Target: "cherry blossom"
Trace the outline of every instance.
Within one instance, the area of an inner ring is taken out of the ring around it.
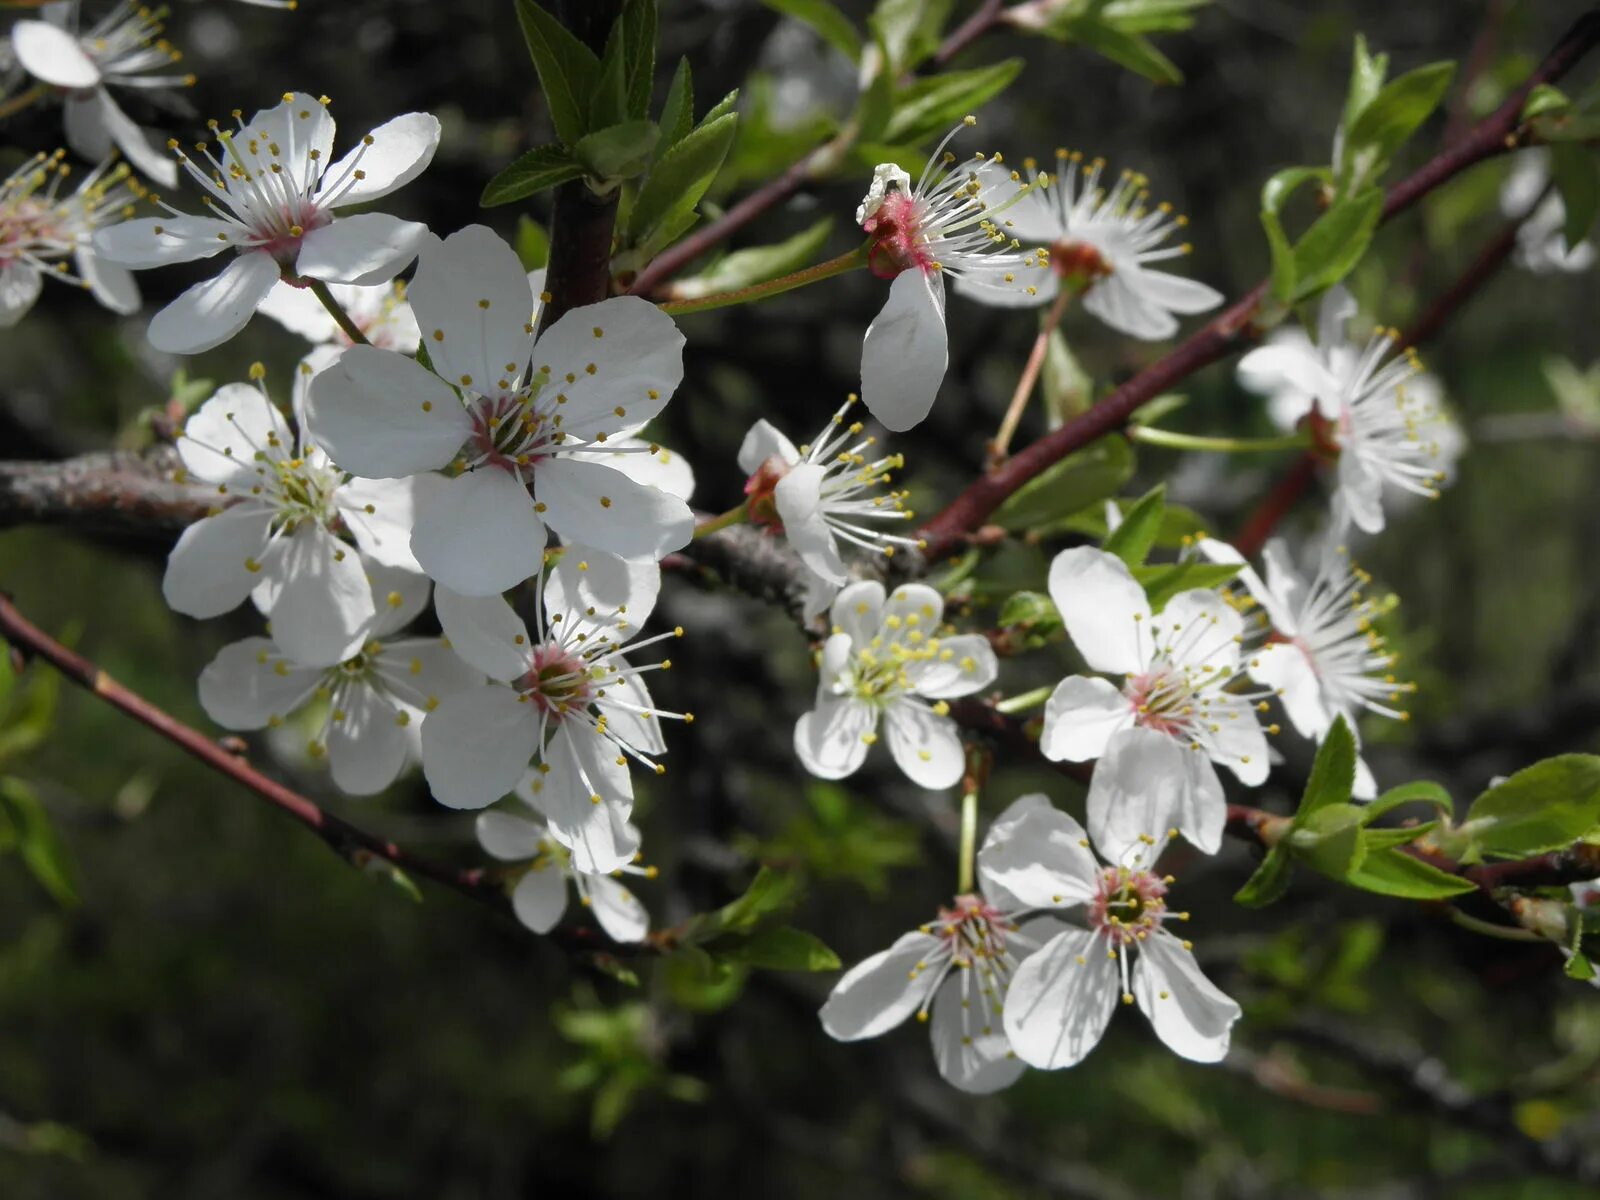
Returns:
[[[334,284],[329,287],[330,294],[374,347],[415,355],[421,335],[406,296],[405,282],[397,281],[369,286]],[[310,290],[281,281],[276,283],[258,308],[261,313],[316,346],[330,345],[345,348],[352,344],[328,310]]]
[[[1108,189],[1102,182],[1106,160],[1097,157],[1084,168],[1081,152],[1057,151],[1057,173],[1049,177],[1050,187],[1032,189],[1007,213],[1006,230],[1026,245],[1041,247],[1050,270],[1032,289],[1017,289],[992,268],[977,269],[958,281],[958,289],[985,303],[1008,307],[1036,305],[1054,299],[1062,285],[1083,293],[1083,308],[1114,329],[1145,341],[1171,337],[1178,329],[1177,316],[1206,312],[1222,302],[1222,294],[1205,284],[1151,267],[1188,254],[1190,245],[1164,245],[1188,220],[1166,203],[1150,205],[1145,176],[1125,170]],[[987,187],[997,183],[1004,173],[991,165],[978,169]],[[1025,164],[1030,182],[1042,178],[1032,159]]]
[[[868,328],[863,347],[861,400],[887,429],[898,433],[917,425],[930,411],[948,364],[943,277],[960,278],[965,272],[983,268],[999,286],[1025,287],[1016,272],[1042,265],[1038,255],[1025,251],[994,219],[1027,191],[1019,180],[999,172],[990,180],[981,180],[969,171],[953,169],[956,160],[944,150],[962,126],[956,126],[938,146],[914,188],[907,172],[892,163],[878,165],[868,192],[857,211],[856,220],[872,241],[870,264],[875,274],[893,280],[886,304]]]
[[[127,166],[104,164],[87,173],[72,193],[62,196],[61,186],[71,173],[60,152],[50,155],[38,154],[0,181],[0,328],[14,326],[32,308],[47,276],[86,288],[107,308],[122,315],[137,311],[140,301],[137,285],[126,269],[103,261],[92,248],[92,234],[97,227],[127,215],[135,198]],[[67,265],[69,259],[77,270],[74,276]]]
[[[276,727],[314,699],[325,703],[325,711],[308,744],[313,759],[326,757],[335,783],[348,794],[369,795],[386,789],[409,763],[418,760],[418,735],[427,715],[445,698],[477,685],[482,679],[437,637],[398,637],[399,632],[426,608],[430,583],[420,574],[368,563],[373,616],[361,629],[362,640],[357,651],[335,665],[303,663],[269,638],[251,637],[224,647],[200,675],[199,694],[203,709],[219,724],[236,731]]]
[[[224,506],[186,529],[171,553],[162,587],[169,606],[192,617],[212,617],[231,610],[249,595],[273,622],[273,637],[295,663],[323,666],[344,661],[363,644],[376,611],[358,549],[381,565],[419,571],[407,541],[418,491],[433,481],[423,478],[388,481],[354,480],[333,466],[321,451],[294,434],[266,394],[263,370],[255,369],[255,383],[225,385],[188,420],[176,446],[187,478],[214,485]]]
[[[1082,547],[1058,553],[1051,566],[1047,587],[1075,647],[1091,669],[1124,677],[1120,686],[1102,678],[1074,675],[1060,682],[1046,704],[1040,747],[1051,761],[1101,760],[1095,774],[1133,769],[1120,761],[1129,755],[1149,759],[1172,776],[1177,795],[1174,823],[1186,839],[1208,854],[1219,850],[1227,808],[1215,764],[1227,766],[1247,787],[1261,784],[1269,772],[1267,739],[1257,717],[1256,697],[1231,690],[1241,676],[1242,617],[1217,592],[1197,588],[1172,597],[1159,616],[1153,615],[1144,591],[1122,559],[1098,549]]]
[[[920,1021],[929,1022],[936,1067],[948,1082],[970,1093],[990,1093],[1009,1086],[1025,1071],[1025,1064],[1013,1053],[1002,1029],[1008,989],[1020,963],[1064,927],[1051,918],[1023,919],[1040,905],[1019,898],[989,866],[991,860],[1004,865],[1033,860],[1041,870],[1049,861],[1039,856],[1043,848],[1018,842],[1017,832],[1041,798],[1029,797],[1015,803],[991,824],[978,861],[979,891],[959,895],[930,922],[900,937],[891,947],[860,962],[841,978],[819,1014],[824,1030],[838,1041],[854,1041],[886,1034],[915,1013]],[[1012,866],[1012,875],[1026,875]]]
[[[1446,445],[1439,409],[1428,402],[1428,392],[1414,390],[1413,382],[1422,372],[1421,363],[1409,348],[1391,359],[1390,352],[1400,337],[1396,330],[1379,328],[1362,347],[1347,337],[1347,326],[1356,313],[1354,298],[1342,286],[1329,289],[1319,307],[1317,340],[1279,337],[1244,356],[1237,369],[1243,386],[1269,396],[1282,419],[1302,403],[1324,448],[1337,455],[1337,508],[1366,533],[1380,533],[1385,525],[1383,498],[1386,486],[1433,498],[1445,477]]]
[[[885,599],[884,586],[874,580],[848,584],[834,600],[831,611],[832,633],[823,644],[815,706],[796,723],[794,749],[807,771],[823,779],[843,779],[859,769],[877,738],[880,719],[885,727],[890,751],[899,768],[917,785],[938,790],[958,783],[964,768],[963,745],[946,701],[978,692],[995,680],[999,666],[987,639],[978,634],[952,635],[941,632],[943,597],[927,584],[903,584]]]
[[[1130,731],[1130,752],[1097,766],[1088,797],[1089,837],[1076,819],[1051,807],[1043,796],[1024,797],[1031,805],[1006,843],[980,852],[979,865],[1032,909],[1082,910],[1086,927],[1067,929],[1045,943],[1014,972],[1003,1018],[1005,1033],[1019,1060],[1041,1069],[1059,1069],[1079,1063],[1099,1042],[1118,1003],[1139,1006],[1166,1047],[1185,1059],[1212,1064],[1224,1058],[1241,1007],[1205,976],[1194,959],[1190,943],[1169,933],[1166,924],[1190,918],[1168,907],[1172,877],[1156,875],[1154,866],[1186,807],[1181,776],[1171,771],[1161,747],[1169,741],[1153,729]],[[1090,836],[1103,863],[1090,851]]]
[[[626,873],[654,879],[656,870],[630,863],[609,874],[590,874],[574,868],[571,853],[536,819],[513,812],[496,810],[479,814],[475,826],[478,840],[487,853],[501,860],[527,864],[511,891],[512,908],[520,922],[534,933],[546,934],[559,922],[567,907],[567,889],[569,881],[584,907],[590,909],[607,935],[619,943],[642,942],[648,934],[649,917],[642,903],[615,877]],[[626,828],[633,845],[638,845],[638,832],[631,825]]]
[[[909,520],[915,515],[904,506],[905,492],[879,491],[904,464],[900,455],[867,458],[877,442],[858,421],[846,424],[846,416],[857,398],[852,395],[812,442],[798,448],[771,423],[759,419],[746,434],[738,454],[738,466],[750,477],[746,485],[752,522],[784,535],[801,559],[806,575],[805,617],[821,614],[849,577],[840,549],[841,542],[890,557],[898,547],[916,547],[920,539],[890,533],[862,522]]]
[[[194,354],[221,344],[239,332],[284,276],[355,285],[386,283],[415,258],[428,232],[424,225],[376,212],[339,216],[335,210],[380,199],[417,177],[431,161],[439,139],[439,122],[430,114],[409,112],[367,133],[353,151],[330,163],[336,125],[327,110],[328,101],[300,93],[285,93],[281,103],[246,120],[235,110],[236,131],[208,123],[218,144],[197,143],[193,158],[173,141],[168,144],[201,191],[210,216],[187,215],[163,203],[168,216],[130,221],[100,232],[95,245],[103,257],[138,270],[211,257],[230,248],[239,252],[220,274],[190,288],[153,318],[148,335],[153,346],[170,353]]]
[[[681,634],[681,628],[639,641],[631,641],[652,610],[659,587],[659,568],[652,562],[628,561],[574,545],[535,587],[534,620],[530,627],[500,596],[472,597],[437,588],[435,606],[449,642],[462,657],[489,677],[490,683],[446,701],[423,729],[423,766],[435,799],[452,808],[481,809],[511,792],[525,777],[531,759],[539,760],[524,793],[549,823],[552,836],[571,851],[575,870],[606,874],[629,863],[638,846],[627,827],[634,799],[629,757],[662,774],[666,769],[655,760],[667,750],[660,728],[661,718],[693,718],[657,709],[643,677],[672,663],[632,666],[624,654]]]
[[[533,292],[513,250],[485,226],[469,226],[426,250],[408,294],[438,376],[398,353],[355,345],[312,383],[309,418],[319,440],[342,467],[366,478],[388,478],[451,467],[456,473],[419,509],[411,543],[419,561],[436,581],[463,595],[494,596],[538,572],[549,526],[565,539],[627,557],[659,557],[687,543],[693,532],[693,514],[680,498],[614,468],[604,456],[630,445],[640,458],[651,457],[649,445],[624,442],[661,411],[681,380],[683,339],[670,317],[637,297],[617,297],[571,311],[536,338]]]
[[[1500,209],[1507,219],[1522,221],[1516,235],[1517,242],[1515,260],[1518,266],[1535,274],[1580,273],[1592,267],[1596,257],[1595,246],[1587,239],[1569,248],[1564,232],[1567,216],[1565,204],[1559,193],[1545,194],[1551,179],[1548,147],[1535,147],[1519,153],[1500,193]]]
[[[148,91],[193,86],[196,77],[186,72],[170,71],[183,57],[163,36],[162,14],[132,0],[124,0],[87,31],[80,32],[78,3],[47,3],[40,9],[43,20],[19,20],[11,30],[11,45],[17,61],[32,77],[65,91],[65,134],[72,151],[91,161],[103,161],[119,149],[139,172],[166,188],[177,182],[177,166],[159,152],[149,135],[124,113],[111,94],[113,88]]]

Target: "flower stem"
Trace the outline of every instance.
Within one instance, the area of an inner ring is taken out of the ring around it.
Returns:
[[[1005,460],[1011,439],[1014,435],[1041,371],[1048,352],[1049,339],[1059,324],[1067,306],[1077,293],[1063,282],[1057,297],[1043,318],[1039,331],[1000,426],[990,445],[990,462],[997,465]]]
[[[1224,453],[1256,453],[1310,448],[1311,436],[1308,430],[1271,438],[1239,438],[1202,436],[1132,424],[1125,431],[1129,440],[1166,448]]]
[[[974,884],[978,794],[976,790],[964,792],[962,799],[959,866],[957,894],[965,894],[972,891]]]
[[[322,304],[348,338],[355,344],[370,345],[370,341],[332,294],[327,284],[320,280],[303,278],[299,281],[310,289]]]
[[[24,91],[8,99],[0,101],[0,121],[25,110],[44,97],[48,89],[46,85],[40,84]]]
[[[1499,925],[1471,916],[1456,909],[1450,909],[1451,920],[1461,927],[1483,935],[1505,940],[1524,942],[1542,942],[1547,940],[1540,934],[1523,928]]]
[[[699,538],[745,522],[748,518],[748,505],[741,504],[720,515],[709,518],[696,525],[693,536]]]
[[[681,315],[754,302],[830,278],[868,265],[865,247],[859,247],[840,256],[769,281],[730,291],[689,299],[665,301],[657,305],[660,310],[670,315]]]
[[[1046,702],[1054,690],[1053,686],[1047,685],[1009,697],[998,702],[993,706],[995,711],[1005,714],[1013,714],[1025,711]]]

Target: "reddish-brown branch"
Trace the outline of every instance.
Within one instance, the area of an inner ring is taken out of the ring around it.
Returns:
[[[937,66],[943,66],[1000,22],[1003,15],[1003,0],[984,0],[979,8],[945,39],[933,56],[932,61]]]
[[[1005,498],[1060,459],[1121,427],[1138,408],[1198,370],[1242,347],[1249,340],[1253,320],[1269,286],[1264,281],[1166,356],[1105,397],[1090,410],[1018,453],[1002,468],[978,478],[920,532],[927,542],[926,557],[937,558],[960,544],[966,534],[980,525]],[[1523,105],[1534,86],[1559,79],[1600,40],[1600,7],[1579,18],[1541,64],[1499,108],[1454,145],[1449,146],[1386,195],[1382,220],[1389,220],[1468,167],[1513,147]]]
[[[20,524],[69,524],[88,531],[123,534],[134,532],[150,537],[173,534],[207,514],[221,499],[213,489],[176,481],[177,456],[169,448],[144,454],[118,452],[89,454],[56,462],[0,462],[0,528]]]
[[[1300,456],[1287,474],[1278,482],[1246,520],[1231,544],[1248,559],[1257,555],[1282,519],[1294,506],[1316,478],[1319,462],[1318,454],[1309,450]]]

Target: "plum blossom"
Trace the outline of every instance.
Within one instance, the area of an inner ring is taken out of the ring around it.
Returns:
[[[455,473],[419,509],[411,543],[419,561],[434,580],[463,595],[494,596],[538,572],[549,529],[572,541],[625,557],[659,557],[687,543],[693,532],[693,514],[679,497],[609,466],[606,456],[630,445],[640,459],[652,456],[651,446],[626,440],[660,412],[681,380],[683,338],[669,316],[637,297],[616,297],[569,312],[536,338],[533,291],[514,251],[485,226],[469,226],[426,250],[408,294],[438,376],[398,353],[355,345],[311,384],[309,419],[320,442],[343,468],[364,477],[381,479],[453,467]]]
[[[1589,269],[1596,259],[1595,246],[1586,239],[1569,248],[1564,231],[1567,215],[1564,201],[1558,193],[1544,195],[1551,178],[1548,147],[1537,147],[1520,152],[1500,192],[1500,209],[1507,219],[1522,220],[1517,232],[1515,260],[1518,266],[1535,274],[1578,273]]]
[[[512,907],[519,921],[533,933],[546,934],[558,923],[566,910],[569,881],[584,907],[591,909],[603,930],[617,943],[642,942],[648,934],[649,917],[642,903],[615,877],[626,873],[654,879],[656,869],[629,863],[608,874],[589,874],[574,868],[571,853],[551,835],[543,823],[528,816],[497,810],[479,814],[475,829],[481,847],[496,859],[527,864],[511,892]],[[634,845],[638,845],[638,832],[630,824],[626,829]]]
[[[162,202],[168,216],[130,221],[100,232],[95,245],[104,257],[137,270],[208,258],[230,248],[239,252],[220,274],[192,287],[152,318],[148,338],[157,349],[180,354],[196,354],[227,341],[242,329],[284,275],[335,284],[372,285],[387,282],[415,258],[428,232],[424,225],[376,212],[339,217],[337,209],[382,198],[417,177],[431,161],[439,139],[439,120],[427,113],[411,113],[395,118],[364,136],[354,150],[330,164],[336,125],[327,110],[328,100],[287,92],[277,106],[257,113],[246,123],[235,109],[236,131],[209,122],[219,148],[200,142],[193,148],[199,162],[170,141],[180,163],[199,186],[210,216],[187,215]]]
[[[1340,715],[1354,734],[1357,713],[1363,710],[1396,720],[1408,720],[1406,711],[1393,707],[1416,688],[1413,683],[1399,681],[1393,673],[1399,656],[1388,649],[1374,623],[1381,611],[1379,605],[1362,594],[1372,578],[1352,562],[1345,547],[1324,546],[1318,556],[1316,570],[1309,579],[1294,569],[1285,542],[1275,538],[1263,548],[1264,577],[1256,573],[1232,546],[1207,537],[1198,543],[1200,552],[1211,561],[1240,564],[1238,578],[1267,621],[1267,641],[1246,656],[1250,678],[1274,690],[1296,731],[1320,744]],[[1357,758],[1354,798],[1368,800],[1377,797],[1376,782],[1364,759]]]
[[[123,0],[87,31],[79,31],[79,5],[75,2],[46,3],[40,10],[43,20],[19,20],[11,29],[11,46],[18,64],[34,78],[65,91],[65,138],[74,152],[91,161],[105,161],[116,147],[140,173],[167,188],[177,183],[177,167],[157,150],[150,136],[125,114],[111,94],[113,88],[155,92],[194,85],[194,74],[170,71],[183,57],[163,35],[162,14],[132,0]]]
[[[965,272],[981,268],[991,274],[996,287],[1025,288],[1016,271],[1043,265],[1038,255],[1026,251],[994,220],[1027,191],[1017,178],[998,171],[983,181],[967,170],[952,170],[956,160],[944,150],[962,126],[955,127],[938,146],[913,189],[909,174],[893,163],[880,164],[855,219],[872,241],[869,262],[875,274],[893,280],[886,303],[867,330],[863,346],[861,400],[887,429],[898,433],[917,425],[930,411],[948,364],[943,277],[960,278]]]
[[[1040,246],[1050,270],[1033,289],[1016,289],[990,268],[973,271],[958,282],[958,289],[985,303],[1008,307],[1037,305],[1055,298],[1063,286],[1083,293],[1083,308],[1113,329],[1144,341],[1171,337],[1178,329],[1177,316],[1206,312],[1221,303],[1222,293],[1200,282],[1151,267],[1191,253],[1189,244],[1163,245],[1188,222],[1167,203],[1150,205],[1146,177],[1126,169],[1108,190],[1101,182],[1106,160],[1097,157],[1083,170],[1083,154],[1061,150],[1048,189],[1032,189],[1008,212],[1007,230],[1025,245]],[[992,165],[978,169],[988,187],[1000,173]],[[1030,182],[1042,178],[1031,159],[1026,165]]]
[[[667,749],[659,727],[662,717],[693,718],[657,709],[643,678],[650,671],[670,668],[671,661],[636,667],[623,655],[681,634],[681,628],[635,642],[633,637],[653,609],[659,587],[659,569],[654,562],[625,560],[571,545],[536,587],[532,627],[500,597],[467,597],[440,587],[435,594],[436,611],[451,645],[467,661],[489,677],[490,683],[447,700],[423,727],[423,767],[435,799],[451,808],[483,809],[515,789],[536,757],[539,763],[523,794],[549,823],[552,836],[571,852],[573,868],[587,874],[607,874],[630,862],[638,846],[627,825],[634,802],[629,757],[662,774],[665,768],[654,760]]]
[[[135,198],[126,165],[103,164],[88,173],[69,195],[61,195],[61,184],[71,174],[59,151],[51,155],[38,154],[0,181],[0,329],[17,324],[36,302],[46,276],[86,288],[107,308],[122,315],[137,311],[140,301],[137,285],[125,269],[102,261],[91,246],[94,228],[127,215]],[[69,259],[77,271],[75,276],[68,266]]]
[[[885,727],[890,751],[899,768],[917,785],[938,790],[958,783],[964,768],[963,745],[946,701],[975,693],[995,681],[999,666],[988,640],[979,634],[947,635],[940,631],[944,598],[927,584],[903,584],[885,599],[885,588],[874,580],[848,584],[834,600],[831,612],[832,632],[822,646],[816,705],[796,723],[794,749],[807,771],[822,779],[840,779],[855,773],[877,740],[880,717]]]
[[[819,1014],[825,1031],[838,1041],[854,1041],[886,1034],[915,1013],[920,1021],[928,1022],[936,1065],[941,1075],[960,1090],[988,1094],[1011,1085],[1026,1068],[1013,1052],[1001,1028],[1008,988],[1021,962],[1064,927],[1049,917],[1022,922],[1039,904],[1019,898],[989,866],[991,860],[1026,883],[1025,862],[1044,870],[1046,847],[1018,842],[1017,833],[1044,797],[1024,797],[993,821],[977,861],[980,890],[960,895],[932,921],[902,936],[891,947],[860,962],[841,978]]]
[[[363,644],[376,610],[358,550],[383,566],[420,571],[407,543],[417,493],[432,481],[425,478],[386,481],[354,480],[328,462],[327,456],[293,432],[267,396],[260,367],[251,370],[255,383],[225,385],[188,420],[176,446],[187,478],[215,485],[222,507],[185,530],[170,555],[162,589],[169,605],[183,614],[204,618],[226,613],[249,596],[273,622],[273,639],[298,665],[325,666],[345,661]]]
[[[1268,396],[1281,421],[1302,404],[1324,449],[1337,455],[1336,509],[1369,535],[1385,527],[1384,496],[1387,487],[1435,499],[1453,460],[1445,451],[1459,451],[1460,445],[1427,388],[1414,387],[1423,365],[1409,346],[1395,358],[1388,355],[1400,336],[1397,330],[1378,328],[1363,347],[1349,340],[1346,327],[1357,311],[1350,292],[1338,285],[1324,294],[1319,308],[1317,341],[1279,336],[1241,358],[1237,377],[1246,388]]]
[[[1136,729],[1127,734],[1131,742],[1149,743],[1150,754],[1136,744],[1115,761],[1103,761],[1093,775],[1088,800],[1089,837],[1074,818],[1051,807],[1042,795],[1023,798],[1033,803],[1007,843],[980,853],[979,864],[1031,909],[1082,909],[1086,927],[1067,929],[1045,943],[1014,972],[1003,1019],[1005,1033],[1019,1060],[1041,1069],[1058,1069],[1078,1064],[1100,1040],[1118,1003],[1138,1005],[1163,1043],[1180,1057],[1207,1064],[1223,1059],[1241,1008],[1202,973],[1188,943],[1164,928],[1169,921],[1186,921],[1190,914],[1169,909],[1170,876],[1156,875],[1155,865],[1184,809],[1183,781],[1168,768],[1158,747],[1167,740],[1151,729]],[[1090,836],[1104,864],[1090,851]]]
[[[904,464],[900,455],[866,458],[877,438],[864,435],[862,422],[845,423],[847,413],[857,398],[852,395],[812,442],[798,448],[772,424],[761,418],[746,434],[738,454],[738,466],[750,477],[745,487],[752,521],[786,537],[801,559],[806,575],[805,617],[809,618],[822,612],[849,577],[840,549],[841,542],[891,557],[899,546],[917,547],[919,538],[889,533],[862,522],[909,520],[915,515],[904,506],[905,492],[879,491]]]
[[[1219,850],[1227,810],[1216,765],[1226,765],[1247,787],[1261,784],[1269,773],[1268,746],[1255,709],[1259,696],[1230,690],[1240,677],[1243,618],[1216,592],[1199,588],[1174,595],[1158,617],[1153,615],[1143,589],[1119,557],[1092,547],[1061,551],[1051,565],[1047,586],[1072,641],[1090,669],[1124,677],[1120,687],[1104,678],[1076,675],[1061,681],[1046,704],[1040,750],[1051,761],[1101,760],[1095,775],[1135,769],[1121,760],[1134,755],[1171,774],[1176,797],[1173,823],[1187,840],[1208,854]]]
[[[479,684],[482,679],[437,637],[396,637],[427,605],[430,584],[422,574],[368,564],[374,615],[363,627],[360,648],[335,665],[302,663],[270,638],[251,637],[224,647],[200,675],[199,698],[210,718],[228,729],[249,730],[280,726],[286,718],[315,699],[326,702],[326,712],[308,745],[313,758],[327,758],[335,784],[352,795],[370,795],[384,790],[418,754],[418,734],[428,713],[443,699]]]
[[[397,281],[369,286],[334,284],[328,288],[333,297],[373,346],[406,354],[415,354],[421,335],[406,296],[406,283]],[[329,345],[347,349],[352,343],[320,300],[309,289],[278,281],[262,302],[258,311],[316,346]]]

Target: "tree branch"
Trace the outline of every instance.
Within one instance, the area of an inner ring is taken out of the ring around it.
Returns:
[[[176,481],[179,458],[170,447],[162,447],[146,453],[116,452],[93,453],[53,462],[0,462],[0,528],[23,524],[68,525],[93,532],[175,536],[181,529],[207,515],[221,499],[213,488]]]

